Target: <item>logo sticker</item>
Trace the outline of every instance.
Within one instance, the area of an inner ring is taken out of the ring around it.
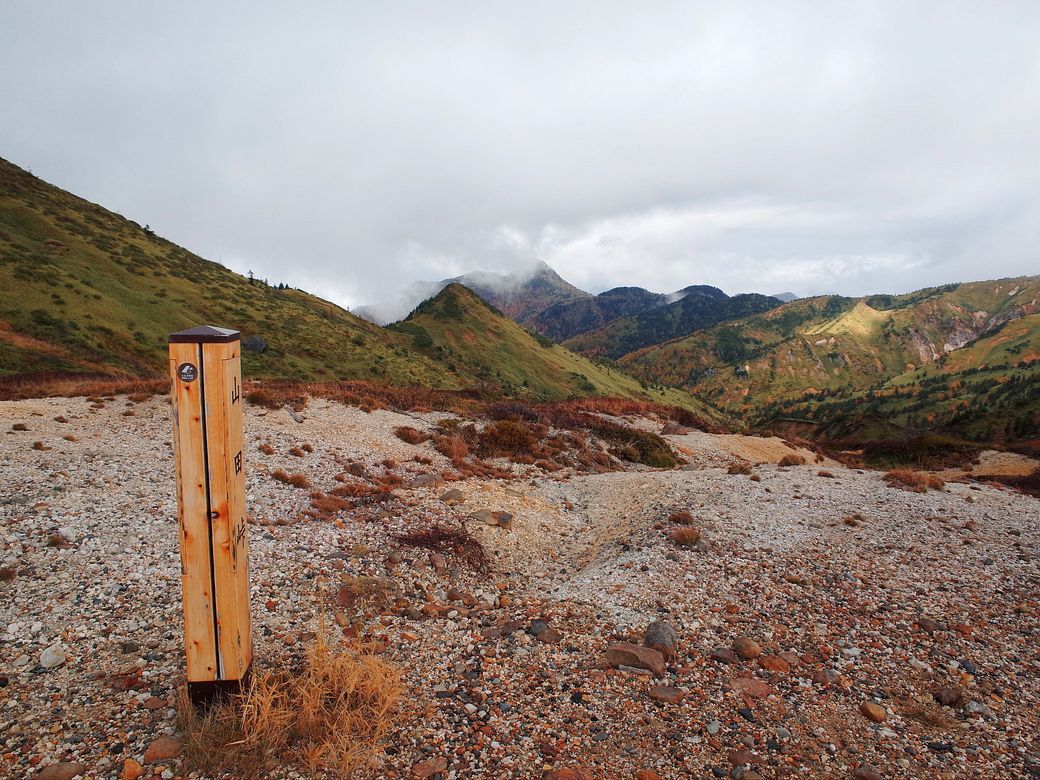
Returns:
[[[177,368],[177,373],[180,380],[184,382],[189,383],[196,380],[198,376],[198,369],[194,364],[188,363],[183,363]]]

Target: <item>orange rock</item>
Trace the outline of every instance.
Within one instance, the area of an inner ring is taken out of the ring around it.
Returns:
[[[656,771],[648,770],[639,770],[636,775],[636,780],[664,780]]]
[[[872,702],[863,702],[860,706],[860,712],[869,720],[876,723],[880,723],[886,719],[887,714],[884,708],[877,704]]]
[[[123,769],[121,775],[121,780],[136,780],[144,775],[145,769],[135,760],[131,758],[124,761]]]
[[[447,758],[443,756],[437,756],[415,764],[412,768],[412,772],[415,777],[423,780],[446,770],[448,766]]]
[[[543,780],[594,780],[594,776],[590,771],[583,768],[562,768],[549,771],[543,776]]]
[[[761,667],[772,672],[788,672],[790,668],[789,663],[781,657],[773,655],[767,655],[759,657],[758,662]]]
[[[610,665],[615,667],[623,665],[633,667],[646,669],[658,676],[662,676],[665,672],[665,660],[663,655],[657,650],[630,643],[613,643],[608,647],[605,654],[605,659]]]
[[[170,759],[174,757],[180,753],[183,747],[183,741],[180,737],[169,735],[158,738],[151,743],[145,752],[144,757],[144,763],[149,764]]]
[[[729,687],[741,694],[752,698],[763,699],[775,693],[773,688],[763,681],[755,678],[731,678],[728,682]]]

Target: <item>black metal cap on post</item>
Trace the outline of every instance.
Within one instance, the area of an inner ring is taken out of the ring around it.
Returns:
[[[168,338],[168,343],[229,343],[240,340],[240,331],[208,325],[203,325],[170,334]]]

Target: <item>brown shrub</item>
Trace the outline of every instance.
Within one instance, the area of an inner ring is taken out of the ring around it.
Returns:
[[[54,421],[61,423],[67,423],[69,422],[68,418],[65,417],[61,415],[54,417]]]
[[[429,440],[430,436],[426,433],[422,432],[411,426],[400,426],[394,429],[395,435],[401,440],[408,444],[417,445]]]
[[[920,472],[910,469],[901,468],[888,471],[884,476],[886,483],[894,487],[899,487],[921,493],[927,492],[928,489],[942,490],[945,484],[943,480],[936,475],[925,472]]]
[[[381,753],[394,724],[394,714],[404,691],[397,669],[360,646],[335,650],[325,638],[324,626],[320,626],[315,643],[309,648],[303,668],[258,672],[247,691],[219,702],[204,712],[195,709],[182,688],[178,706],[180,731],[184,735],[186,763],[194,771],[209,775],[225,774],[237,777],[266,776],[279,762],[286,761],[313,774],[326,773],[346,777],[368,770],[373,759]]]
[[[304,443],[301,447],[302,450],[307,453],[314,453],[314,447],[308,443]]]
[[[290,448],[288,452],[291,455],[298,457],[304,457],[305,453],[303,449],[293,446],[295,447]]]
[[[325,495],[318,490],[310,494],[310,503],[311,509],[307,514],[318,519],[332,519],[340,512],[348,510],[352,508],[352,503],[348,500],[335,495]]]
[[[79,441],[78,437],[72,434],[67,434],[62,436],[63,439],[70,442],[75,442]]]
[[[517,420],[507,419],[489,424],[479,436],[478,451],[482,457],[509,457],[519,455],[533,456],[532,450],[536,443],[537,439],[533,432],[523,423]]]
[[[289,474],[281,469],[279,469],[271,473],[272,478],[276,480],[295,487],[303,489],[307,489],[312,486],[309,480],[304,474]]]
[[[260,444],[258,448],[260,452],[266,455],[273,455],[276,451],[273,446],[266,442]]]
[[[32,448],[33,450],[42,451],[46,451],[52,449],[41,441],[37,441],[33,443]]]
[[[691,546],[697,543],[701,539],[701,534],[699,530],[690,526],[683,526],[671,530],[668,535],[671,540],[677,545],[682,546]]]
[[[16,569],[13,567],[0,567],[0,581],[5,582],[10,582],[14,580],[16,576]]]
[[[761,476],[757,474],[751,474],[749,478],[751,480],[749,481],[760,482],[761,480]]]
[[[17,423],[12,426],[12,431],[28,431],[29,429],[26,423]]]
[[[835,479],[835,474],[827,470],[820,470],[817,475],[818,477]]]
[[[753,472],[750,464],[742,461],[742,462],[732,464],[728,469],[728,474],[733,475],[749,475]]]
[[[694,516],[689,511],[681,510],[670,514],[668,518],[669,521],[675,524],[687,526],[694,524]]]
[[[457,557],[475,571],[486,574],[490,568],[490,560],[481,542],[463,527],[451,527],[436,523],[429,526],[409,531],[397,536],[397,541],[405,545],[427,549],[445,554],[450,554]]]
[[[381,461],[381,464],[384,468],[389,470],[397,468],[397,461],[388,458]]]
[[[796,454],[787,454],[778,462],[778,466],[783,467],[796,466],[805,464],[805,459],[803,456]]]
[[[135,393],[164,394],[169,392],[169,379],[165,377],[142,378],[122,375],[72,374],[61,372],[33,372],[0,378],[0,400],[13,400],[44,397],[67,397],[90,396],[91,400],[106,396]]]
[[[463,461],[469,454],[469,448],[465,441],[459,436],[446,436],[438,434],[433,437],[434,444],[434,448],[457,464]]]

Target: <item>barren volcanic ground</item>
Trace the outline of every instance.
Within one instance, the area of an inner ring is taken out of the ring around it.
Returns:
[[[312,639],[321,602],[327,603],[335,634],[351,634],[353,621],[402,672],[408,691],[385,755],[367,776],[396,778],[1017,777],[1040,774],[1040,629],[1038,622],[1040,502],[1001,487],[957,482],[921,494],[887,486],[881,475],[822,462],[781,468],[775,463],[791,450],[780,441],[693,433],[667,437],[689,462],[681,468],[578,475],[513,466],[517,479],[440,481],[452,465],[427,442],[413,447],[392,434],[399,424],[425,429],[447,415],[370,412],[312,399],[298,423],[284,410],[247,409],[246,428],[254,632],[258,667],[291,666]],[[167,778],[189,774],[181,756],[156,759],[155,740],[176,730],[174,703],[183,672],[179,568],[169,405],[163,396],[140,402],[119,397],[98,405],[81,398],[0,403],[0,567],[0,772],[3,776],[115,778],[143,771]],[[318,490],[392,473],[402,479],[391,500],[311,518],[309,492],[272,479],[276,469],[305,474]],[[456,557],[400,544],[397,535],[435,521],[468,526],[493,560],[490,575],[470,570]],[[657,666],[653,652],[607,648],[621,641],[641,645],[652,621],[671,623],[678,638],[660,677],[638,665]],[[690,511],[703,542],[681,547],[671,540],[669,514]],[[726,473],[741,456],[755,464],[751,475]],[[512,521],[500,524],[483,510],[511,513]],[[627,421],[660,431],[660,421]],[[269,776],[298,776],[286,768]]]

